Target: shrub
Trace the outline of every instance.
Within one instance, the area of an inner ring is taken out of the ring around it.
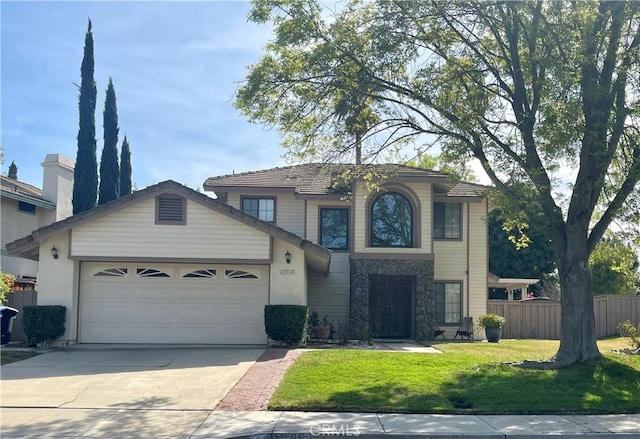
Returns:
[[[11,274],[5,273],[0,272],[0,305],[7,303],[7,296],[11,291],[13,287],[15,281],[15,277]]]
[[[338,320],[338,326],[337,333],[338,341],[340,345],[345,345],[349,343],[351,335],[350,326],[350,322],[348,317],[345,322]]]
[[[621,335],[625,337],[629,337],[629,342],[634,349],[640,350],[640,332],[628,319],[624,322],[619,324],[618,326]]]
[[[480,316],[479,321],[479,326],[487,328],[492,327],[499,328],[503,327],[507,320],[502,316],[495,314],[490,313]]]
[[[328,320],[328,316],[326,313],[321,319],[317,311],[313,311],[310,315],[309,320],[309,325],[312,327],[324,326],[328,326],[330,325],[330,321]]]
[[[27,336],[29,345],[40,344],[44,347],[48,346],[56,339],[63,335],[65,331],[66,307],[59,305],[51,305],[47,306],[24,306],[23,313],[24,331]]]
[[[265,331],[268,337],[276,341],[285,343],[289,345],[301,342],[305,336],[305,332],[309,315],[308,307],[297,305],[265,305],[264,317],[265,321]]]

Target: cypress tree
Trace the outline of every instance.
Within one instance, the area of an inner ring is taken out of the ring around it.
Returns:
[[[120,173],[118,161],[118,120],[115,90],[111,77],[106,91],[105,106],[103,116],[104,140],[104,144],[101,157],[100,170],[99,199],[98,204],[101,205],[118,198],[120,187]]]
[[[132,173],[131,162],[130,147],[126,135],[125,136],[123,142],[121,151],[120,172],[120,196],[124,196],[130,194],[132,191],[132,183],[131,179]]]
[[[78,148],[74,173],[73,202],[73,213],[76,214],[92,208],[96,205],[97,187],[98,183],[96,149],[95,124],[95,111],[97,95],[97,90],[94,78],[94,65],[93,38],[91,30],[91,20],[89,20],[85,38],[84,53],[81,68],[81,81],[79,99],[79,129],[77,139]]]
[[[8,178],[10,178],[16,180],[18,179],[18,173],[17,175],[18,170],[17,166],[16,166],[14,161],[12,161],[8,169]]]

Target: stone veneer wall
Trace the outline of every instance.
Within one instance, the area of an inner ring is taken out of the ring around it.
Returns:
[[[413,259],[352,259],[350,261],[350,323],[351,337],[365,340],[370,337],[369,324],[369,279],[371,275],[384,276],[415,276],[415,334],[416,340],[423,340],[432,339],[435,319],[435,300],[433,283],[434,271],[434,259],[417,260]]]

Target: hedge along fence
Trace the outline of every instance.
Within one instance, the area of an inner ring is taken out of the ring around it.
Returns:
[[[44,347],[48,346],[55,340],[63,335],[65,331],[66,307],[59,305],[45,305],[43,306],[28,306],[24,307],[24,330],[27,337],[27,341],[28,345],[39,344]]]
[[[515,301],[489,300],[487,306],[487,312],[504,316],[507,321],[503,329],[502,338],[528,339],[560,339],[561,330],[561,309],[560,302],[542,301]],[[626,320],[635,325],[640,324],[640,296],[616,295],[594,296],[594,309],[596,325],[596,334],[597,338],[619,335],[618,325]]]
[[[307,306],[295,305],[265,305],[264,311],[265,331],[268,337],[273,340],[291,345],[299,343],[304,339],[309,315],[309,311]]]

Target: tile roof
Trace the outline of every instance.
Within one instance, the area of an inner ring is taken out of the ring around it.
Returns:
[[[47,205],[50,207],[55,207],[55,205],[43,197],[41,189],[29,184],[4,176],[0,176],[0,188],[3,193],[9,197],[21,200],[39,202],[39,204]]]
[[[320,164],[306,164],[286,167],[280,167],[264,170],[246,172],[207,178],[204,184],[205,189],[221,187],[258,187],[281,188],[291,188],[300,193],[317,193],[322,194],[331,192],[331,175],[336,172],[342,172],[342,168],[324,166]]]
[[[476,197],[485,195],[485,193],[488,187],[483,185],[473,183],[459,182],[452,187],[447,193],[447,196],[454,197]]]
[[[479,196],[484,186],[467,183],[452,184],[448,178],[448,174],[437,171],[423,169],[397,164],[389,164],[369,165],[358,167],[352,164],[332,164],[310,163],[269,169],[223,175],[208,178],[203,185],[205,190],[225,192],[225,188],[269,188],[290,189],[299,194],[314,195],[325,195],[335,193],[344,193],[336,185],[339,181],[339,177],[346,171],[352,172],[352,176],[359,177],[358,173],[362,174],[370,172],[384,176],[403,178],[424,178],[441,184],[451,191],[447,195],[460,197]]]

